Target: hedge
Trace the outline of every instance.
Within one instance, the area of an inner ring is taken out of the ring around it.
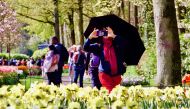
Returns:
[[[24,54],[10,54],[10,58],[13,59],[13,58],[16,59],[20,60],[24,59],[28,59],[30,57]],[[9,54],[7,53],[0,53],[0,58],[7,59],[9,59]]]
[[[15,72],[6,73],[0,72],[0,86],[5,85],[14,85],[18,83],[19,81],[18,76],[19,75]]]

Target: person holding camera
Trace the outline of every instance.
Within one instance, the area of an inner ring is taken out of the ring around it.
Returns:
[[[97,54],[100,58],[100,63],[98,68],[99,72],[99,78],[102,85],[104,87],[111,92],[114,87],[120,84],[121,80],[122,80],[121,75],[126,72],[126,68],[124,64],[124,58],[123,54],[124,48],[122,41],[122,37],[115,35],[113,31],[110,27],[106,27],[106,30],[104,29],[101,30],[95,29],[94,30],[90,35],[86,41],[84,45],[84,50],[88,52],[91,52]],[[93,44],[94,40],[99,40],[100,42],[100,44],[94,43]]]

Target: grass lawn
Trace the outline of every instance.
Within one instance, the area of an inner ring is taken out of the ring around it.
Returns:
[[[25,89],[28,90],[30,87],[31,83],[34,83],[35,81],[42,82],[45,80],[40,76],[33,76],[31,77],[29,76],[25,79],[20,79],[21,84],[24,85],[25,85]]]
[[[132,77],[135,76],[139,76],[136,70],[136,66],[127,66],[127,69],[125,75],[124,73],[124,77],[128,77],[127,76],[131,77],[132,75]],[[155,86],[156,85],[154,79],[154,78],[149,79],[151,80],[146,80],[151,84],[149,85],[147,86]]]
[[[31,84],[35,82],[43,82],[46,80],[40,76],[29,76],[25,79],[20,79],[20,83],[25,86],[26,90],[28,90],[29,89]],[[90,84],[90,78],[86,78],[88,79],[84,79],[84,83],[86,84]],[[62,76],[69,76],[69,73],[68,72],[64,72],[63,74],[62,72]]]

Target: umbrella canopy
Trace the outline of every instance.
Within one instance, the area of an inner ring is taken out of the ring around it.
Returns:
[[[90,22],[87,28],[84,33],[84,35],[87,39],[88,37],[94,29],[94,28],[101,29],[108,26],[113,29],[114,34],[118,35],[119,37],[123,37],[124,40],[123,40],[125,51],[124,50],[125,61],[127,65],[137,65],[142,55],[145,50],[144,44],[143,43],[139,35],[137,28],[133,26],[124,20],[115,15],[111,14],[113,15],[108,15],[104,16],[96,17],[91,18]]]

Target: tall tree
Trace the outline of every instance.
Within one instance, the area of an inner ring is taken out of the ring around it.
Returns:
[[[71,45],[70,46],[74,44],[75,44],[75,34],[74,21],[74,11],[73,7],[70,11],[69,13],[68,11],[68,17],[70,25],[69,26],[70,30],[70,34],[71,44],[70,42]]]
[[[156,40],[157,46],[157,84],[160,86],[178,85],[181,81],[181,66],[180,47],[179,38],[177,26],[176,13],[175,7],[174,0],[153,0],[154,15],[155,27],[156,31],[156,35],[157,41]]]
[[[125,18],[125,1],[123,0],[121,0],[121,9],[123,17],[124,20]]]
[[[130,24],[131,20],[130,22],[130,18],[131,10],[130,12],[131,8],[131,4],[129,0],[128,3],[128,21]]]
[[[80,43],[82,46],[84,44],[84,40],[83,33],[84,32],[83,29],[83,0],[78,0],[78,7],[79,7],[78,11],[79,17],[79,22],[78,20],[79,24],[78,22],[79,27],[79,31]]]
[[[138,28],[138,8],[135,4],[134,7],[134,26]]]
[[[58,39],[60,38],[60,31],[59,26],[60,28],[59,21],[59,15],[58,4],[59,6],[58,0],[53,0],[54,4],[54,15],[53,13],[54,17],[54,26],[55,36],[59,38]]]

